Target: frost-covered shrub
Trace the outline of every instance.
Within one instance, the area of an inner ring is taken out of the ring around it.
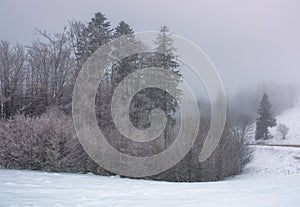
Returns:
[[[289,129],[286,125],[282,124],[278,124],[277,128],[277,132],[278,130],[282,135],[282,139],[285,139],[287,134],[288,134]]]
[[[0,122],[0,165],[7,168],[43,170],[61,172],[82,172],[80,173],[92,172],[96,174],[107,175],[111,173],[98,166],[95,162],[90,159],[81,146],[73,128],[71,117],[54,108],[42,115],[34,118],[21,115],[17,115],[9,120]],[[175,181],[204,181],[219,180],[225,177],[239,173],[249,158],[249,152],[244,143],[245,128],[236,126],[231,123],[227,123],[225,129],[218,146],[210,158],[201,164],[199,161],[199,155],[208,131],[210,124],[210,120],[203,118],[199,129],[199,133],[195,144],[189,153],[176,165],[167,171],[157,175],[146,178],[149,179]],[[132,146],[125,143],[132,154],[139,155],[141,150],[136,146]],[[150,148],[141,148],[148,154],[156,150],[155,147],[162,148],[158,145],[154,145]],[[107,139],[115,139],[114,133],[110,135]]]
[[[96,173],[99,172],[97,165],[91,160],[82,148],[75,134],[71,118],[55,108],[52,108],[42,115],[34,118],[21,115],[17,115],[6,121],[0,122],[0,165],[9,168],[35,169],[40,170],[58,171],[79,172],[87,172],[92,171]]]
[[[223,134],[217,147],[210,157],[205,162],[199,162],[199,156],[205,139],[210,126],[210,119],[203,116],[196,141],[190,152],[175,166],[163,173],[150,177],[150,179],[160,180],[192,182],[203,181],[212,181],[221,180],[228,176],[236,175],[241,172],[243,168],[249,161],[251,156],[251,152],[248,146],[244,144],[245,140],[244,138],[248,126],[238,126],[231,121],[227,120],[227,121]]]

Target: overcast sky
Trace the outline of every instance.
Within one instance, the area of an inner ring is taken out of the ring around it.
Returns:
[[[124,20],[137,32],[143,31],[156,30],[162,25],[168,25],[172,31],[192,41],[205,51],[213,62],[220,73],[226,88],[235,90],[241,85],[251,85],[255,82],[263,80],[277,82],[300,82],[300,0],[253,0],[249,1],[237,0],[222,1],[210,0],[205,1],[197,0],[118,0],[83,0],[0,0],[0,40],[7,40],[12,43],[19,42],[26,45],[30,44],[34,38],[34,27],[45,29],[49,32],[60,32],[68,20],[76,19],[85,22],[89,21],[97,11],[103,12],[114,27],[119,21]]]

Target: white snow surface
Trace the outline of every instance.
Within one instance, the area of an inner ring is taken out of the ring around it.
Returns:
[[[91,206],[100,207],[107,207],[112,206],[116,207],[127,206],[195,206],[218,206],[222,207],[227,206],[234,207],[247,206],[252,207],[257,206],[274,207],[278,206],[287,207],[300,207],[300,148],[266,147],[254,147],[254,154],[252,162],[247,165],[244,172],[240,175],[226,179],[226,181],[198,183],[178,183],[138,180],[113,177],[106,177],[89,174],[85,175],[81,174],[55,173],[21,170],[12,170],[0,169],[0,206],[3,207],[9,206],[14,207],[20,206],[45,207],[59,207],[63,206],[78,207],[87,207]]]
[[[44,206],[42,207],[79,206],[85,207],[94,206],[100,207],[117,206],[195,206],[227,206],[234,207],[247,206],[251,207],[258,206],[272,207],[277,206],[288,207],[286,206],[300,207],[300,174],[289,175],[245,176],[238,177],[223,181],[206,183],[173,183],[125,179],[92,175],[86,175],[55,173],[50,173],[30,171],[6,170],[0,170],[0,206]]]
[[[293,147],[261,146],[256,146],[254,147],[250,147],[254,150],[251,162],[247,164],[242,175],[241,176],[265,177],[272,176],[279,176],[297,174],[300,176],[300,148]],[[300,202],[299,205],[300,207]]]
[[[277,119],[277,123],[280,124],[285,124],[289,129],[286,139],[282,139],[282,137],[281,133],[277,131],[276,127],[270,129],[270,133],[272,134],[274,138],[267,141],[270,143],[295,144],[299,144],[300,146],[300,105],[297,106],[297,107],[286,110],[283,113],[276,117]]]

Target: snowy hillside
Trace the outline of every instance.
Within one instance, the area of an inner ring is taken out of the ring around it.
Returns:
[[[274,138],[264,141],[259,140],[260,144],[262,142],[268,144],[287,144],[300,145],[300,105],[299,103],[296,107],[283,111],[281,114],[276,117],[277,121],[277,124],[282,124],[286,125],[289,129],[288,133],[285,139],[282,139],[282,135],[281,134],[276,128],[276,127],[270,129],[270,133],[273,137]],[[251,143],[256,143],[254,136],[255,130],[255,123],[251,128],[251,130],[248,135],[248,142]]]
[[[280,124],[285,124],[289,129],[289,131],[286,137],[286,139],[282,140],[282,135],[276,129],[276,127],[272,128],[270,131],[274,138],[268,141],[269,143],[273,143],[296,144],[300,144],[300,105],[297,106],[297,107],[284,111],[281,115],[277,116],[277,123]]]
[[[256,176],[282,175],[299,174],[300,177],[300,148],[290,147],[266,146],[256,146],[252,147],[254,151],[253,155],[252,160],[245,168],[243,174],[249,176],[249,175]]]

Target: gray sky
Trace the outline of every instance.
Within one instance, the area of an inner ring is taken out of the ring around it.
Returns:
[[[222,78],[227,89],[234,90],[241,85],[251,85],[255,82],[263,80],[277,82],[299,82],[300,70],[300,0],[252,0],[248,1],[236,0],[221,1],[211,0],[204,1],[198,0],[118,0],[87,0],[83,1],[67,0],[0,0],[0,40],[7,40],[12,43],[19,42],[26,45],[30,44],[35,37],[33,32],[35,27],[45,29],[49,32],[60,32],[68,20],[74,19],[88,22],[97,10],[106,15],[113,27],[122,19],[134,28],[135,32],[156,30],[163,24],[168,25],[172,31],[192,41],[202,48],[214,63]]]

